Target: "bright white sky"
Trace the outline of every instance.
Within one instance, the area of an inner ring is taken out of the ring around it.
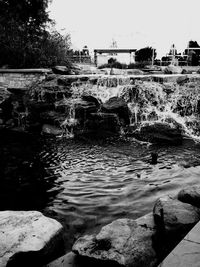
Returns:
[[[74,48],[82,49],[84,45],[88,46],[90,50],[97,48],[106,48],[110,47],[113,38],[117,42],[118,48],[141,48],[147,46],[154,46],[157,50],[158,58],[168,53],[171,46],[174,42],[178,51],[182,53],[186,47],[189,40],[196,40],[200,45],[200,0],[111,0],[54,0],[49,7],[50,17],[56,21],[57,28],[63,34],[70,33],[72,42]]]

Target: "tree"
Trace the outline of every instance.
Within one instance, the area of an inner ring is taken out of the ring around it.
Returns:
[[[0,66],[5,65],[16,68],[25,67],[40,67],[45,61],[45,66],[51,66],[52,62],[58,62],[58,58],[62,58],[59,50],[59,55],[55,55],[55,51],[51,51],[47,48],[53,46],[58,53],[58,47],[63,51],[63,47],[68,48],[63,44],[66,43],[66,39],[54,31],[48,32],[46,28],[54,23],[49,17],[48,13],[46,10],[51,0],[0,0],[0,56],[0,62]],[[52,57],[58,57],[54,60],[49,56],[49,64],[47,61],[48,56],[44,61],[44,54],[47,50],[52,53]]]
[[[199,65],[200,51],[200,49],[196,49],[195,48],[200,48],[199,43],[198,45],[197,41],[190,40],[188,44],[188,46],[188,48],[186,48],[184,52],[184,54],[188,56],[188,61],[189,65],[195,66]],[[191,49],[191,48],[194,48],[194,49]],[[189,47],[190,49],[189,49],[188,49]]]
[[[39,54],[37,54],[37,49],[36,52],[38,60],[37,66],[38,65],[45,67],[53,66],[58,65],[64,65],[71,66],[71,62],[69,61],[68,56],[70,56],[71,52],[70,47],[71,43],[71,39],[69,33],[65,36],[61,35],[59,32],[54,29],[51,29],[53,30],[49,33],[48,31],[41,41],[41,46],[39,50],[38,51]]]
[[[108,64],[111,66],[118,61],[117,60],[116,58],[112,58],[112,57],[108,59]]]
[[[153,56],[155,60],[156,56],[156,50],[154,48],[150,47],[146,47],[141,49],[140,49],[136,51],[135,56],[136,54],[136,61],[140,62],[145,61],[151,61]]]

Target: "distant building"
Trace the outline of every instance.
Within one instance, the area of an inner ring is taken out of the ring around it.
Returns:
[[[110,58],[114,58],[121,63],[129,64],[131,63],[135,63],[135,53],[137,49],[129,49],[113,48],[109,48],[107,49],[94,49],[94,61],[96,66],[99,66],[108,63],[108,61]]]

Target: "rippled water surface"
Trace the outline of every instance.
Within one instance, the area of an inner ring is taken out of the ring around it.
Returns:
[[[0,206],[1,210],[8,209],[37,209],[54,218],[58,219],[65,227],[66,248],[70,249],[74,239],[83,234],[93,231],[115,219],[123,217],[136,218],[150,212],[156,199],[164,194],[174,194],[183,187],[200,183],[200,144],[196,143],[191,140],[185,140],[182,146],[158,146],[137,142],[133,140],[118,140],[106,142],[47,139],[42,139],[32,136],[27,138],[10,135],[2,135],[0,143]],[[151,152],[158,152],[158,164],[154,165],[150,163]]]

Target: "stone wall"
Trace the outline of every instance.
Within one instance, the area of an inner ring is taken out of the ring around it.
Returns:
[[[26,89],[27,86],[33,82],[38,80],[42,80],[45,78],[46,74],[51,72],[51,70],[47,69],[0,69],[0,84],[6,85],[5,86],[9,89]]]

